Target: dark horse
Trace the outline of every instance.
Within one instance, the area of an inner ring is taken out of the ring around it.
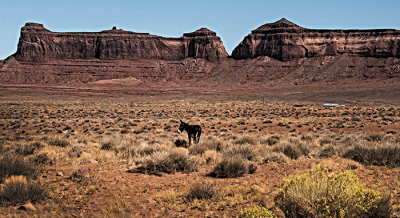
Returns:
[[[190,125],[186,123],[181,120],[181,123],[179,127],[178,132],[181,133],[184,131],[186,131],[188,134],[189,144],[189,148],[191,144],[191,138],[193,138],[194,145],[195,144],[199,143],[199,142],[201,134],[202,131],[200,126],[198,125]]]

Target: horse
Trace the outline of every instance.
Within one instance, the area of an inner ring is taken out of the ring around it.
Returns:
[[[181,119],[180,121],[181,123],[178,129],[178,133],[183,133],[181,132],[185,131],[188,133],[189,145],[190,148],[191,144],[191,138],[193,138],[194,145],[195,144],[199,143],[199,142],[201,134],[202,131],[201,126],[197,125],[188,125],[190,124],[183,122]]]

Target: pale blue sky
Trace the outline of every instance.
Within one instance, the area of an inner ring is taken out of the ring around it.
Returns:
[[[228,53],[252,30],[265,23],[273,22],[284,17],[302,26],[310,28],[389,28],[400,29],[400,0],[287,0],[283,1],[261,0],[242,1],[236,0],[227,1],[223,0],[203,0],[199,1],[179,0],[147,0],[143,1],[125,0],[66,0],[62,1],[52,0],[0,0],[0,26],[1,30],[0,43],[0,60],[16,52],[20,29],[26,22],[34,22],[43,23],[50,31],[99,31],[116,26],[130,31],[143,32],[169,37],[180,37],[185,32],[191,32],[201,27],[206,27],[216,32],[222,39]]]

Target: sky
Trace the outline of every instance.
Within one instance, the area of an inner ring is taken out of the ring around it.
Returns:
[[[198,1],[182,0],[145,0],[141,1],[129,0],[66,0],[62,1],[52,0],[0,0],[0,59],[3,59],[16,52],[21,27],[27,22],[33,22],[42,23],[47,29],[57,32],[97,32],[115,27],[136,32],[143,32],[168,37],[179,37],[188,32],[192,32],[202,27],[206,27],[216,32],[221,38],[228,53],[234,49],[247,34],[263,24],[274,22],[283,17],[301,26],[308,28],[331,29],[370,29],[383,28],[400,29],[400,0],[288,0],[282,1],[274,0],[253,0],[249,1],[237,0],[202,0]]]

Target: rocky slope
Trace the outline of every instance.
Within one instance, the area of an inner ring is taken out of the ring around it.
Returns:
[[[102,86],[113,84],[117,86],[124,84],[129,88],[144,87],[209,87],[213,89],[223,88],[234,89],[240,86],[259,87],[308,85],[316,83],[355,83],[367,80],[383,80],[400,81],[400,30],[315,30],[303,28],[284,19],[271,24],[266,24],[255,30],[240,43],[229,58],[220,39],[216,33],[204,28],[191,33],[185,33],[181,38],[168,38],[142,33],[135,33],[114,28],[110,30],[94,33],[81,32],[63,33],[52,32],[44,28],[42,24],[27,23],[22,29],[17,52],[0,63],[0,84],[5,85],[11,84],[72,85],[82,86],[94,84]]]
[[[151,59],[174,60],[179,60],[191,57],[196,58],[203,58],[210,61],[225,59],[228,55],[219,37],[213,32],[205,28],[200,29],[192,33],[188,33],[179,38],[168,38],[152,35],[145,33],[137,33],[114,28],[110,30],[96,33],[94,32],[69,32],[62,33],[52,32],[46,29],[42,24],[32,23],[28,23],[22,28],[17,51],[15,56],[18,61],[29,62],[43,62],[52,60],[69,59],[99,59],[103,60],[120,59]]]
[[[284,61],[306,57],[331,56],[341,54],[347,54],[355,56],[372,57],[400,57],[400,31],[391,29],[359,30],[336,30],[314,29],[309,29],[301,27],[283,18],[275,23],[269,23],[261,26],[248,35],[244,39],[234,50],[232,54],[233,58],[237,59],[254,58],[260,56],[267,56]]]

